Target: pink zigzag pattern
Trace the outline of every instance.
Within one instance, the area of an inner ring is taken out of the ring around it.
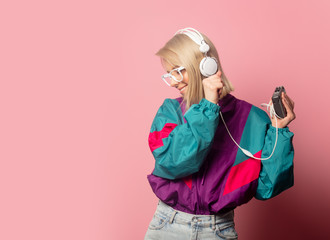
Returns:
[[[150,133],[148,139],[150,149],[152,152],[156,149],[164,145],[162,139],[168,137],[169,135],[177,125],[178,124],[172,123],[166,123],[163,128],[163,129],[159,131],[155,131]]]
[[[251,182],[255,180],[259,177],[259,175],[261,168],[261,162],[262,161],[251,158],[249,158],[243,162],[231,168],[226,184],[223,194],[224,195],[225,195]],[[261,156],[261,152],[263,151],[259,150],[261,151],[257,152],[254,156],[260,158]]]

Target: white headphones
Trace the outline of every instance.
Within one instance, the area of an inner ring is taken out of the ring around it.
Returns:
[[[200,71],[203,76],[208,77],[213,75],[217,72],[218,68],[218,63],[215,57],[208,57],[206,54],[210,49],[209,45],[206,43],[203,37],[196,29],[189,27],[187,28],[181,29],[177,31],[174,35],[179,34],[184,34],[190,37],[194,42],[200,46],[199,50],[203,53],[205,57],[201,60],[200,65]]]

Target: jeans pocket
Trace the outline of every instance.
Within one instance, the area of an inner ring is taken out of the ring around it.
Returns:
[[[218,238],[219,236],[219,239],[223,239],[227,240],[231,239],[238,239],[238,235],[235,229],[235,225],[233,221],[229,221],[231,222],[220,223],[216,224],[216,228],[215,233]]]
[[[163,228],[169,220],[169,217],[158,213],[157,211],[153,216],[153,217],[149,225],[149,229],[155,230],[159,230]]]

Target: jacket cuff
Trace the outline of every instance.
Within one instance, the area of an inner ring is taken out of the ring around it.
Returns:
[[[200,106],[206,107],[212,111],[212,112],[219,113],[220,109],[220,106],[216,104],[211,102],[204,98],[202,98],[199,104],[200,104]]]
[[[278,133],[288,137],[289,138],[293,136],[294,134],[291,132],[290,131],[288,126],[287,126],[283,128],[278,128]],[[276,127],[272,126],[271,122],[269,125],[268,123],[269,127],[268,130],[271,134],[272,133],[276,134]]]

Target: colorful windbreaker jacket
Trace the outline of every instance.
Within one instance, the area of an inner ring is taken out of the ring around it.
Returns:
[[[148,139],[150,149],[155,159],[155,169],[147,177],[153,191],[158,198],[175,209],[189,213],[206,215],[226,212],[233,209],[242,204],[246,203],[254,197],[260,200],[265,200],[273,197],[293,186],[293,167],[294,149],[292,144],[293,134],[288,127],[278,129],[278,139],[274,154],[267,160],[258,160],[245,156],[230,137],[221,119],[219,112],[220,110],[227,126],[232,136],[241,147],[248,150],[256,157],[267,158],[272,153],[276,137],[276,128],[271,125],[271,120],[265,111],[243,100],[238,99],[228,93],[223,99],[219,100],[218,105],[203,98],[198,104],[194,104],[184,113],[184,104],[180,105],[182,97],[174,99],[167,98],[160,107],[153,121]]]

